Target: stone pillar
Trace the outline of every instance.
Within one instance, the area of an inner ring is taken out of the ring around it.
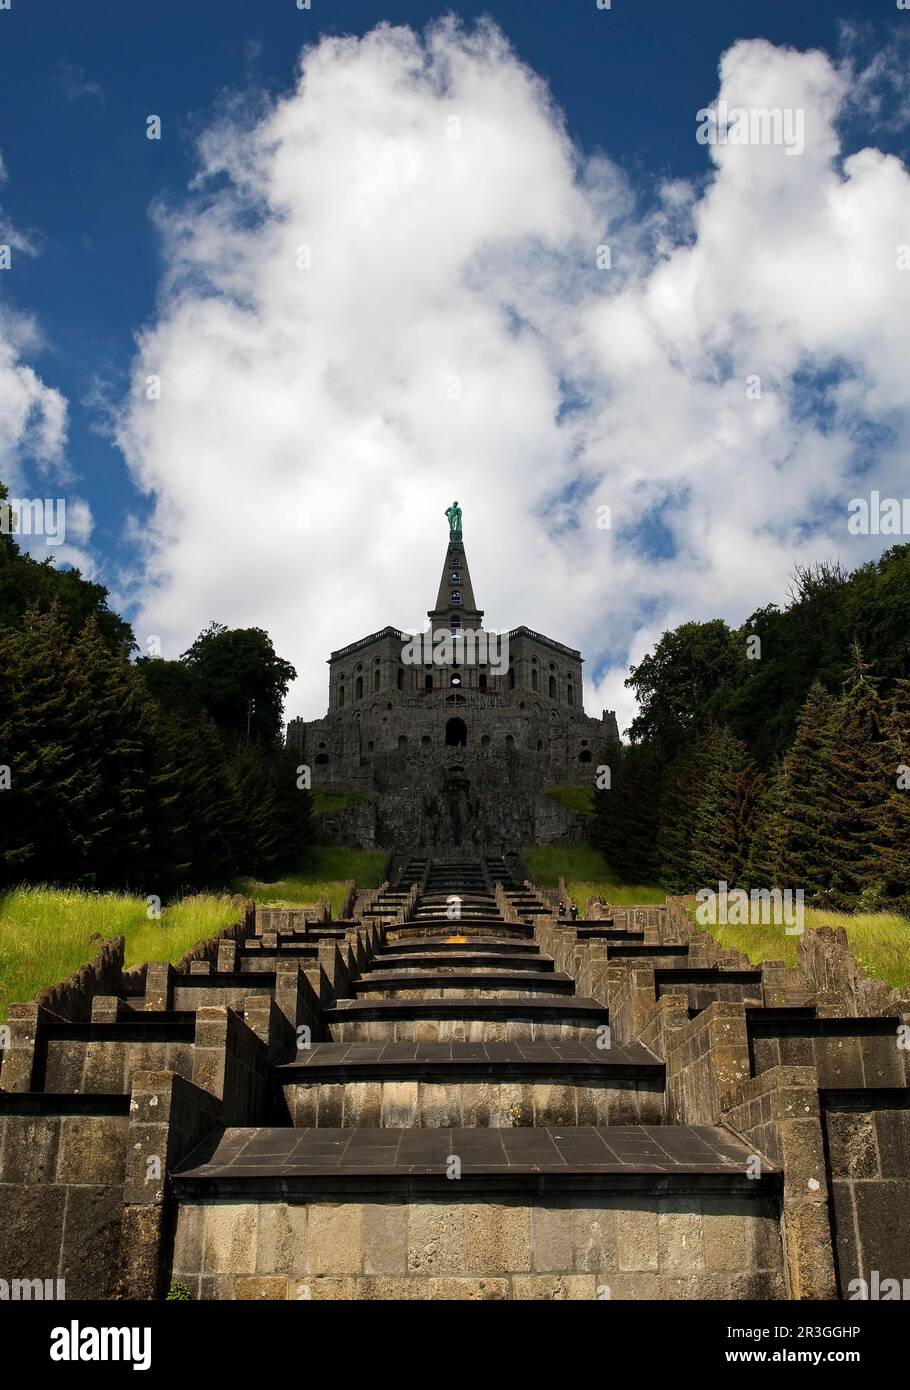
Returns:
[[[784,1170],[781,1227],[790,1298],[801,1300],[833,1299],[837,1297],[833,1247],[828,1210],[828,1189],[817,1074],[814,1067],[775,1067],[735,1087],[726,1099],[721,1120],[754,1145],[758,1159],[762,1155]]]
[[[167,962],[150,962],[147,967],[145,997],[143,1007],[145,1011],[170,1011],[172,1007],[173,991],[173,966]]]

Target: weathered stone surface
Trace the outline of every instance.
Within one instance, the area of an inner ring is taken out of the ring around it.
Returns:
[[[363,1263],[363,1207],[357,1203],[318,1202],[310,1206],[308,1224],[307,1269],[309,1274],[351,1274],[361,1272]]]

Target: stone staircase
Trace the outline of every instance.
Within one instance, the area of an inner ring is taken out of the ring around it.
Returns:
[[[320,1010],[324,1038],[283,1058],[272,1070],[288,1123],[211,1134],[171,1177],[179,1204],[173,1274],[206,1298],[250,1293],[309,1298],[507,1298],[783,1295],[783,1262],[774,1211],[779,1175],[770,1163],[757,1183],[747,1175],[751,1149],[719,1125],[665,1124],[666,1064],[641,1042],[613,1040],[606,1004],[577,990],[575,977],[542,948],[533,925],[550,911],[534,892],[511,879],[501,861],[448,861],[410,864],[398,890],[382,892],[364,919],[383,926],[380,938],[348,980],[346,997],[327,999]],[[272,1241],[277,1228],[284,1262],[257,1273],[263,1240]],[[405,920],[390,920],[404,886],[420,888]],[[685,1231],[671,1233],[683,1204]]]
[[[850,1278],[872,1268],[900,1273],[910,1242],[891,1216],[910,1195],[904,1155],[910,1150],[907,1055],[895,1042],[908,1016],[884,987],[858,982],[836,952],[801,946],[802,969],[754,966],[693,928],[680,906],[614,909],[570,923],[555,916],[556,893],[524,880],[516,860],[422,855],[400,858],[389,883],[348,897],[350,917],[334,922],[291,909],[253,913],[176,967],[157,962],[128,973],[113,947],[63,985],[12,1011],[0,1079],[0,1265],[14,1272],[24,1250],[32,1277],[67,1277],[71,1297],[160,1297],[173,1280],[201,1299],[815,1298],[843,1296]]]

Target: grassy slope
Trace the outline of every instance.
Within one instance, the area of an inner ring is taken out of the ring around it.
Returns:
[[[125,894],[96,894],[42,886],[17,889],[0,896],[0,1021],[5,1019],[10,1003],[31,1000],[41,989],[64,979],[97,953],[98,940],[121,934],[125,937],[127,967],[150,960],[179,960],[191,947],[237,920],[238,913],[229,896],[200,895],[188,897],[164,909],[160,920],[148,920],[146,900]],[[231,890],[262,902],[292,905],[328,898],[336,914],[342,903],[345,879],[355,878],[359,887],[377,886],[383,879],[387,858],[384,852],[313,846],[296,872],[272,884],[239,879]]]
[[[334,916],[341,908],[345,879],[355,879],[359,889],[377,886],[383,879],[388,857],[383,850],[356,850],[343,847],[310,846],[304,860],[294,873],[270,883],[245,878],[234,880],[233,890],[253,898],[259,903],[286,906],[302,903],[313,903],[321,898],[328,898]]]
[[[582,913],[588,897],[599,896],[616,905],[663,904],[666,896],[663,890],[655,885],[623,884],[597,849],[586,846],[548,846],[524,849],[522,857],[532,878],[542,886],[557,886],[560,875],[565,878],[570,896],[574,898]]]
[[[892,987],[903,989],[910,986],[910,920],[891,913],[839,913],[823,909],[805,908],[805,930],[822,927],[845,928],[849,944],[859,964],[870,975],[883,980]],[[771,959],[782,960],[789,965],[797,965],[797,937],[785,934],[783,927],[768,925],[708,926],[722,946],[735,948],[745,952],[753,963]]]
[[[176,961],[197,942],[237,920],[238,912],[228,897],[200,896],[188,898],[163,910],[161,920],[148,920],[146,900],[121,894],[90,894],[39,886],[13,890],[0,897],[0,1019],[5,1018],[9,1003],[31,1000],[40,989],[63,980],[96,954],[99,942],[91,939],[95,933],[103,939],[118,935],[125,935],[127,967],[152,959]]]
[[[838,913],[823,909],[806,908],[804,924],[806,930],[822,927],[845,928],[850,946],[860,966],[870,975],[897,989],[910,988],[910,920],[892,913]],[[583,911],[586,899],[598,894],[616,905],[661,903],[666,894],[656,886],[622,884],[598,851],[585,846],[573,847],[552,846],[524,850],[523,858],[532,877],[543,886],[556,886],[561,874],[566,880],[569,892]],[[723,947],[733,947],[746,953],[753,964],[765,960],[781,960],[790,965],[797,965],[797,936],[787,935],[781,926],[744,925],[732,926],[717,925],[708,927]]]

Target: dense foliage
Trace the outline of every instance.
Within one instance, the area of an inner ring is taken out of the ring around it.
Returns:
[[[611,788],[596,791],[593,840],[619,872],[645,880],[655,876],[672,891],[689,891],[725,880],[732,886],[804,888],[807,901],[845,908],[910,905],[910,546],[902,545],[849,575],[836,564],[797,571],[788,606],[761,608],[737,631],[720,620],[686,624],[666,634],[626,681],[640,701],[630,732],[632,743],[604,750],[603,760],[611,767]]]
[[[131,657],[136,649],[130,627],[108,607],[106,589],[83,579],[77,569],[61,571],[23,555],[12,534],[0,534],[0,882],[50,882],[139,889],[165,899],[183,889],[222,885],[239,873],[266,878],[295,860],[309,837],[310,795],[297,786],[296,759],[281,746],[281,709],[294,669],[276,655],[268,635],[260,629],[230,630],[213,624],[178,661]]]

